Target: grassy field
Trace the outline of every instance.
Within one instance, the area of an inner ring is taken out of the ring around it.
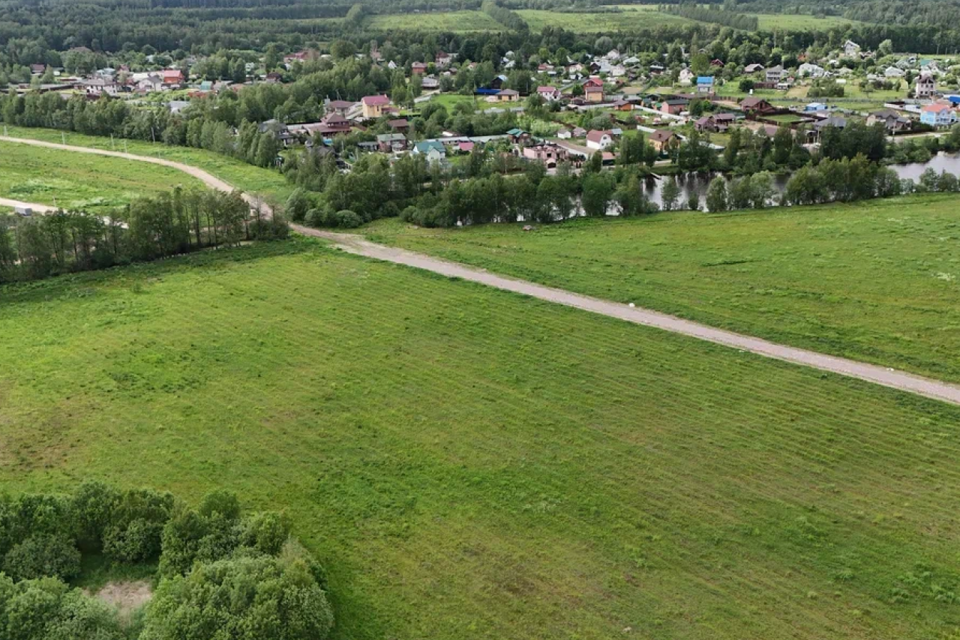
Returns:
[[[865,203],[713,215],[663,214],[640,220],[583,221],[543,228],[536,233],[523,233],[518,225],[494,225],[458,230],[414,229],[393,220],[369,228],[371,238],[517,276],[602,297],[641,305],[798,346],[960,381],[960,362],[953,356],[960,351],[960,250],[955,196],[915,196]]]
[[[219,178],[250,193],[262,195],[266,200],[282,204],[294,189],[278,171],[256,167],[223,155],[199,149],[152,144],[148,142],[118,140],[114,141],[106,137],[89,136],[46,129],[26,128],[6,126],[7,136],[40,140],[71,145],[128,152],[133,154],[156,157],[177,161],[199,167]],[[133,165],[123,160],[116,160],[121,165],[125,163],[128,169],[117,169],[118,172],[127,171],[150,174],[160,172],[166,168],[155,165]],[[183,172],[171,170],[183,182],[189,178]],[[74,164],[79,153],[65,157],[65,161]]]
[[[838,27],[844,27],[861,23],[841,17],[835,16],[818,17],[810,15],[784,14],[747,14],[756,16],[759,21],[759,28],[763,31],[780,30],[791,31],[814,30],[827,30]]]
[[[563,13],[544,10],[519,10],[515,11],[529,24],[531,31],[538,32],[547,27],[559,27],[569,31],[588,33],[607,31],[623,31],[652,28],[662,25],[695,24],[691,20],[656,10],[654,6],[637,5],[631,6],[623,6],[623,11],[618,13],[608,12]]]
[[[955,505],[960,501],[958,409],[582,312],[330,251],[304,239],[0,289],[0,484],[9,491],[69,488],[84,478],[168,489],[191,500],[216,487],[239,491],[250,508],[282,508],[330,571],[338,639],[431,638],[439,640],[593,638],[723,639],[816,638],[908,639],[937,637],[960,623],[960,605],[945,597],[960,581]]]
[[[486,110],[495,108],[506,109],[511,109],[523,106],[523,101],[507,102],[487,102],[484,98],[457,94],[436,94],[430,98],[430,102],[444,106],[448,112],[452,112],[456,105],[464,102],[472,104],[478,110]]]
[[[654,5],[617,5],[622,12],[560,12],[545,10],[520,10],[516,11],[527,23],[532,31],[538,32],[547,27],[557,27],[580,33],[623,31],[654,28],[661,25],[696,24],[693,20],[661,11]],[[376,15],[368,20],[367,26],[374,29],[388,29],[462,32],[489,31],[504,31],[504,27],[482,11],[442,11],[434,12]],[[749,14],[758,16],[761,30],[808,30],[834,28],[856,23],[845,18],[835,17],[819,18],[808,15],[770,14]]]
[[[125,160],[81,154],[71,154],[56,150],[0,142],[0,196],[28,202],[95,211],[123,206],[138,197],[168,191],[178,185],[188,188],[204,188],[200,181],[174,169],[133,163]]]
[[[453,11],[449,12],[434,12],[376,15],[371,17],[367,22],[366,26],[371,29],[394,30],[413,30],[459,32],[486,31],[502,31],[506,29],[487,14],[481,11]]]

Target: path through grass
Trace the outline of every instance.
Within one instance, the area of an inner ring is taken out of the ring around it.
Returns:
[[[960,379],[960,272],[960,223],[954,196],[915,196],[862,203],[712,215],[683,213],[656,215],[645,219],[586,221],[540,227],[536,233],[524,233],[519,225],[492,225],[456,230],[415,229],[391,219],[370,227],[366,233],[372,240],[402,246],[501,273],[617,301],[628,302],[783,343],[956,381]]]

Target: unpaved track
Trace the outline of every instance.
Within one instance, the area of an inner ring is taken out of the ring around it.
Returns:
[[[488,272],[413,252],[369,242],[356,235],[328,232],[292,224],[292,230],[304,235],[328,240],[349,253],[408,266],[462,279],[650,327],[656,328],[768,357],[866,381],[954,404],[960,406],[960,386],[897,371],[879,366],[783,345],[765,340],[711,327],[663,313],[582,295],[529,282],[496,275]],[[125,153],[0,136],[0,140],[77,152],[103,155],[159,164],[179,169],[199,179],[211,188],[232,192],[232,186],[201,169],[177,162]],[[257,204],[256,198],[244,196],[252,204]],[[43,205],[28,205],[38,209]]]
[[[16,208],[17,207],[30,208],[34,211],[40,213],[45,213],[55,211],[57,208],[47,205],[36,204],[30,203],[26,203],[21,201],[4,198],[0,198],[0,206]]]

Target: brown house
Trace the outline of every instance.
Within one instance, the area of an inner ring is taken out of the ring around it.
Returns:
[[[665,130],[657,130],[650,134],[649,140],[651,145],[660,153],[665,153],[667,152],[679,144],[679,139],[673,132]]]
[[[741,100],[740,105],[741,109],[747,114],[762,115],[767,115],[777,112],[776,108],[772,106],[769,102],[762,98],[752,97],[748,97]]]

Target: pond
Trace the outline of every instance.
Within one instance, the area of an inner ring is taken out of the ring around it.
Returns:
[[[917,183],[921,175],[928,168],[934,169],[938,174],[944,171],[960,176],[960,155],[945,154],[941,152],[926,162],[895,165],[889,165],[901,179],[911,179]],[[676,177],[681,193],[677,203],[685,208],[691,193],[699,194],[702,209],[705,207],[705,197],[710,182],[716,174],[692,174],[681,174]],[[662,189],[664,181],[651,177],[644,181],[644,194],[649,201],[662,207]],[[774,176],[774,188],[781,194],[785,189],[789,176]]]

